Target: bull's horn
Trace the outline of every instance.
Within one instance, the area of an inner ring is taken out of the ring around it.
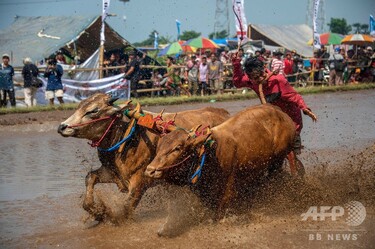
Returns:
[[[119,99],[118,97],[111,97],[108,101],[108,105],[113,105],[113,103]]]
[[[130,100],[127,101],[122,104],[120,104],[118,105],[119,111],[123,111],[124,109],[128,108],[130,104],[132,101]]]
[[[194,127],[189,131],[189,135],[190,137],[194,137],[197,131],[202,125],[200,125],[202,124],[198,125]]]
[[[137,121],[141,115],[141,107],[139,103],[140,102],[137,102],[136,107],[132,110],[126,113],[128,114],[126,114],[129,118],[133,118],[134,117]]]
[[[162,117],[163,113],[164,113],[165,109],[162,109],[158,115],[158,116]]]

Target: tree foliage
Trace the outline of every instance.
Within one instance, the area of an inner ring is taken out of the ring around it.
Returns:
[[[155,30],[153,30],[149,35],[147,39],[143,41],[134,43],[133,45],[137,47],[144,46],[153,46],[155,38],[154,39],[154,34],[155,32],[159,33]],[[166,44],[171,42],[171,38],[170,37],[160,36],[158,38],[158,43],[161,44]]]
[[[192,30],[186,30],[188,31],[184,31],[180,36],[180,40],[187,40],[199,37],[202,34]]]
[[[354,23],[351,25],[353,28],[353,32],[356,33],[368,34],[369,32],[369,26],[368,24]]]
[[[326,24],[329,26],[330,31],[334,33],[338,33],[343,35],[347,35],[352,29],[352,26],[347,24],[347,22],[345,18],[339,19],[341,18],[331,18],[331,19],[330,23]]]
[[[227,38],[229,35],[227,31],[225,30],[223,30],[219,32],[214,33],[216,32],[214,32],[210,33],[209,36],[210,39],[218,39]]]

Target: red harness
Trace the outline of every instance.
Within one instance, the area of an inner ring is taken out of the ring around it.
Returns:
[[[98,147],[104,138],[108,133],[110,129],[116,120],[119,116],[117,115],[113,115],[115,116],[109,116],[92,120],[89,121],[84,123],[70,125],[66,128],[71,128],[78,127],[90,124],[95,123],[99,121],[105,120],[112,119],[112,120],[106,130],[98,141],[92,141],[88,143],[92,147]]]

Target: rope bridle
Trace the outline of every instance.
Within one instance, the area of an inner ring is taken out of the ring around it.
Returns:
[[[79,127],[87,125],[101,121],[105,120],[112,119],[106,130],[98,141],[92,141],[88,143],[91,147],[97,147],[100,145],[104,138],[108,133],[110,129],[119,116],[119,114],[115,114],[117,115],[103,117],[101,118],[90,120],[90,121],[78,124],[75,124],[67,126],[67,128],[72,128]]]

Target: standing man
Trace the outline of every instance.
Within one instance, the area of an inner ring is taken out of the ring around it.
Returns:
[[[139,83],[138,85],[140,74],[140,67],[139,62],[136,57],[136,53],[135,51],[131,51],[128,53],[129,59],[128,64],[127,64],[125,76],[124,76],[127,81],[128,84],[130,84],[130,88],[133,95],[136,99],[138,96],[137,90],[139,87]]]
[[[36,65],[32,62],[31,58],[28,57],[23,60],[24,66],[22,70],[22,75],[24,79],[24,88],[25,102],[27,106],[27,107],[36,106],[37,102],[36,97],[36,93],[38,89],[38,88],[32,86],[32,81],[33,77],[37,77],[39,73],[39,71]]]
[[[49,79],[48,80],[45,95],[46,99],[49,100],[49,103],[52,107],[54,104],[54,99],[56,96],[58,100],[60,104],[60,105],[64,104],[63,95],[63,87],[61,78],[62,78],[63,73],[63,69],[61,65],[57,64],[57,59],[53,58],[48,61],[48,65],[46,70],[44,74],[44,77]]]
[[[345,69],[346,65],[346,61],[345,61],[343,56],[340,52],[341,50],[339,47],[335,49],[335,53],[330,56],[329,59],[330,74],[329,77],[329,86],[336,85],[343,85],[343,73]]]
[[[188,81],[190,93],[193,95],[196,95],[198,90],[198,75],[199,67],[196,56],[193,54],[191,57],[191,59],[187,61],[185,71],[185,79],[189,80]]]
[[[295,76],[289,76],[293,74],[293,61],[290,52],[287,52],[285,57],[284,60],[284,72],[287,78],[288,82],[295,82]]]
[[[243,72],[240,63],[240,59],[235,54],[232,58],[233,70],[233,82],[236,87],[248,87],[255,91],[259,97],[259,84],[263,84],[263,91],[267,102],[277,106],[283,111],[289,115],[295,124],[296,128],[296,135],[294,145],[294,150],[295,154],[300,154],[302,145],[301,144],[301,140],[300,133],[303,127],[301,111],[302,110],[304,114],[310,116],[314,122],[317,121],[317,117],[305,103],[303,99],[288,82],[284,76],[276,73],[276,75],[264,68],[264,63],[256,58],[250,58],[246,60],[244,67],[245,72]]]
[[[14,88],[13,80],[14,72],[14,68],[9,64],[9,60],[10,58],[8,54],[3,54],[2,59],[3,63],[1,65],[0,79],[1,85],[0,83],[0,88],[2,91],[2,95],[0,101],[0,107],[6,107],[7,105],[7,94],[10,101],[12,107],[15,107],[16,105],[15,93]]]
[[[211,60],[208,64],[208,77],[211,94],[222,94],[223,90],[223,84],[221,79],[222,77],[223,67],[221,61],[217,60],[216,56],[213,52],[211,55]]]

